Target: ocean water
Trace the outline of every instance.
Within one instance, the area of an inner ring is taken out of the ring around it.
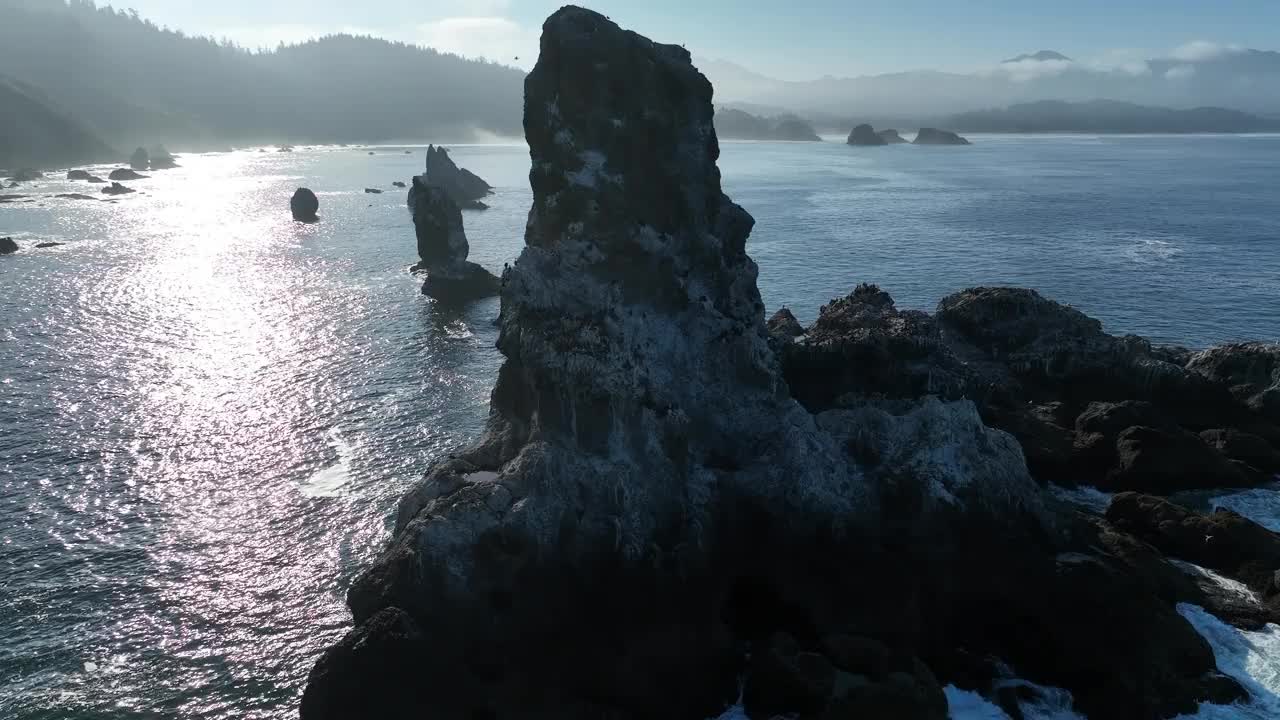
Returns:
[[[449,309],[423,298],[407,270],[416,257],[404,191],[390,187],[421,170],[422,147],[302,148],[293,153],[247,151],[180,157],[182,167],[128,184],[141,191],[114,203],[53,199],[55,192],[96,192],[97,187],[54,180],[23,187],[36,201],[0,205],[0,236],[12,235],[25,249],[0,259],[0,715],[20,719],[183,717],[216,719],[293,717],[305,677],[318,652],[347,628],[344,589],[385,540],[394,503],[435,457],[479,433],[500,357],[495,353],[497,299]],[[1280,137],[989,137],[968,148],[851,148],[841,144],[723,143],[725,189],[758,219],[748,248],[759,263],[761,292],[770,311],[785,304],[809,322],[824,302],[864,281],[881,283],[906,307],[930,308],[947,292],[979,283],[1028,284],[1101,318],[1109,329],[1194,346],[1245,338],[1280,339],[1280,211],[1273,196],[1280,165]],[[488,211],[464,213],[474,260],[497,272],[519,252],[529,203],[527,150],[521,145],[457,146],[453,157],[497,186]],[[321,197],[321,223],[302,226],[289,221],[287,198],[303,184]],[[1225,651],[1262,640],[1206,624],[1202,631]],[[1276,494],[1230,501],[1251,514],[1278,517]],[[1231,665],[1275,692],[1280,680],[1246,659]]]

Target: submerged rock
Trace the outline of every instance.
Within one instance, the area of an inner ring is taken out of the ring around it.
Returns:
[[[392,183],[393,186],[399,188],[407,188],[406,183],[400,181],[396,181]]]
[[[501,287],[501,281],[491,273],[475,263],[468,262],[469,247],[460,210],[443,188],[423,183],[421,178],[415,178],[409,197],[418,243],[418,253],[421,261],[414,270],[426,271],[427,277],[422,289],[423,294],[442,300],[460,301],[496,295]]]
[[[11,237],[0,237],[0,255],[12,254],[16,252],[20,249],[16,242]]]
[[[42,243],[38,243],[35,247],[38,249],[42,249],[56,247],[61,246],[65,243],[53,242],[44,242]]]
[[[444,147],[429,145],[426,155],[426,171],[423,177],[427,183],[444,189],[452,200],[462,209],[484,209],[488,207],[478,200],[492,193],[492,187],[469,170],[458,168]]]
[[[380,189],[372,188],[365,188],[364,191],[367,194],[381,194],[384,192]]]
[[[934,128],[920,128],[913,144],[943,145],[970,145],[971,143],[966,139],[953,132]]]
[[[127,187],[117,182],[113,182],[110,186],[103,188],[101,192],[108,195],[122,195],[136,192],[135,190]]]
[[[879,146],[887,144],[886,139],[876,133],[872,126],[868,124],[861,124],[854,127],[847,140],[847,144],[861,146]]]
[[[884,140],[886,144],[903,144],[909,142],[904,138],[902,137],[896,129],[887,129],[878,132],[877,134]]]
[[[89,180],[92,176],[88,171],[76,169],[78,170],[69,170],[66,177],[67,180]]]
[[[150,163],[149,153],[142,147],[138,147],[131,156],[129,162],[132,169],[137,170],[148,170]]]
[[[56,198],[78,200],[98,200],[98,198],[91,196],[78,193],[67,193],[65,194],[59,194],[55,195]]]
[[[88,182],[92,184],[104,184],[108,181],[97,176],[91,175],[87,178]]]
[[[317,216],[319,205],[318,198],[313,191],[304,187],[297,189],[291,198],[290,203],[291,214],[295,221],[312,223],[319,221]]]
[[[132,180],[145,179],[149,177],[138,173],[131,169],[124,168],[120,168],[112,171],[107,178],[112,181],[127,180]]]

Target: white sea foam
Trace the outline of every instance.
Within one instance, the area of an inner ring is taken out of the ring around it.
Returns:
[[[1232,510],[1273,531],[1280,532],[1280,488],[1272,486],[1267,488],[1257,488],[1215,497],[1211,499],[1210,504],[1215,509],[1222,508]]]
[[[1102,491],[1092,486],[1080,486],[1073,489],[1051,484],[1049,487],[1052,494],[1059,499],[1084,508],[1097,514],[1103,514],[1109,506],[1113,495]]]
[[[1220,670],[1233,677],[1248,689],[1252,697],[1249,703],[1226,706],[1204,704],[1196,715],[1186,716],[1205,720],[1272,720],[1280,716],[1280,626],[1272,624],[1258,631],[1244,631],[1223,622],[1197,605],[1180,604],[1177,609],[1209,643],[1212,648]]]
[[[345,440],[341,436],[335,428],[329,432],[330,445],[336,452],[339,459],[336,463],[317,472],[301,485],[301,492],[310,497],[334,497],[343,494],[343,488],[351,481],[351,468],[352,446]]]

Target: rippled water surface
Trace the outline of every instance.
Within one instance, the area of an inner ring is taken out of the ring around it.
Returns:
[[[477,434],[499,359],[493,349],[497,300],[448,309],[422,298],[406,269],[415,259],[412,225],[395,180],[405,181],[422,166],[422,148],[325,149],[286,154],[247,152],[181,157],[182,168],[129,184],[142,192],[114,203],[52,199],[54,192],[95,192],[85,184],[49,181],[24,188],[37,202],[0,205],[0,236],[12,235],[25,249],[0,263],[0,718],[272,718],[293,716],[306,673],[319,650],[345,630],[342,591],[387,536],[387,518],[400,494],[439,453]],[[822,303],[864,281],[879,282],[905,306],[928,308],[951,290],[978,283],[1029,284],[1103,319],[1109,329],[1193,345],[1245,338],[1280,339],[1280,214],[1273,192],[1280,175],[1280,137],[1094,138],[985,138],[970,148],[850,148],[840,144],[723,144],[725,189],[759,221],[750,243],[768,308],[788,304],[807,323]],[[497,186],[490,211],[465,213],[473,259],[497,272],[518,253],[529,203],[527,150],[522,146],[456,147],[453,157]],[[290,222],[286,201],[299,184],[318,191],[322,221],[312,226]],[[1250,497],[1247,504],[1275,513],[1268,496]]]

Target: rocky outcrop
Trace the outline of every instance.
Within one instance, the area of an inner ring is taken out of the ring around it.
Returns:
[[[88,171],[76,169],[68,171],[66,178],[68,180],[89,180],[92,176]]]
[[[770,337],[785,341],[789,341],[805,334],[805,329],[791,311],[784,307],[776,312],[768,321],[766,326]]]
[[[151,170],[160,170],[177,168],[178,165],[175,159],[163,145],[159,145],[152,148],[149,153],[149,162]]]
[[[120,168],[112,171],[107,178],[112,181],[145,179],[149,177],[136,172],[132,169]]]
[[[913,143],[925,145],[970,145],[971,143],[966,139],[953,132],[934,128],[920,128]]]
[[[474,262],[467,262],[469,247],[460,210],[445,190],[437,186],[426,184],[417,176],[409,193],[409,204],[413,214],[420,262],[413,270],[426,272],[427,277],[422,289],[423,294],[441,300],[462,301],[496,295],[501,287],[501,280]]]
[[[1262,437],[1237,429],[1228,428],[1208,430],[1200,434],[1200,439],[1230,460],[1240,463],[1256,472],[1272,475],[1280,475],[1280,448]]]
[[[290,199],[290,208],[292,216],[295,221],[310,223],[317,222],[319,203],[318,198],[313,191],[308,188],[298,188]]]
[[[104,187],[101,191],[103,194],[112,195],[119,195],[130,194],[136,192],[135,190],[127,187],[117,182],[112,182],[108,187]]]
[[[887,144],[887,140],[877,133],[870,124],[861,124],[854,127],[847,140],[847,144],[861,146],[879,146]]]
[[[17,252],[20,248],[12,238],[8,237],[2,237],[0,240],[0,255],[5,255]]]
[[[877,134],[884,140],[886,144],[904,144],[909,142],[906,139],[902,137],[896,129],[887,129],[878,132]]]
[[[91,175],[87,178],[88,182],[92,184],[104,184],[108,181],[97,176]]]
[[[77,200],[86,200],[95,201],[99,198],[79,193],[63,193],[55,195],[55,198]]]
[[[143,171],[149,169],[150,159],[147,150],[142,147],[138,147],[130,157],[129,163],[132,169]]]
[[[863,286],[823,307],[817,321],[800,340],[781,349],[785,374],[794,396],[815,412],[867,397],[917,398],[931,393],[947,399],[969,398],[977,404],[986,422],[1013,434],[1019,440],[1032,472],[1043,482],[1092,484],[1116,489],[1169,493],[1191,488],[1248,486],[1260,482],[1274,469],[1270,448],[1280,449],[1273,430],[1233,397],[1224,384],[1177,365],[1191,354],[1156,348],[1142,338],[1108,336],[1096,320],[1028,290],[1009,288],[974,288],[942,299],[936,315],[897,309],[889,295],[874,286]],[[1200,440],[1195,432],[1230,429],[1235,442]]]
[[[1209,349],[1192,357],[1187,367],[1193,371],[1229,387],[1232,394],[1251,409],[1273,422],[1280,422],[1280,344],[1253,342],[1226,345]]]
[[[407,188],[406,183],[400,181],[396,181],[392,183],[393,187],[402,188]]]
[[[1162,498],[1132,493],[1121,493],[1114,497],[1107,511],[1106,518],[1118,528],[1150,543],[1168,555],[1223,574],[1245,584],[1255,595],[1240,608],[1234,608],[1235,616],[1229,619],[1252,625],[1280,622],[1280,536],[1232,511],[1220,509],[1208,514],[1198,513]]]
[[[459,168],[453,161],[445,148],[429,145],[426,155],[426,173],[422,176],[428,184],[442,188],[461,209],[484,209],[488,206],[478,200],[492,193],[492,187],[469,170]]]
[[[303,720],[346,717],[707,718],[742,696],[755,713],[941,719],[948,711],[933,669],[959,649],[1000,658],[1076,693],[1094,718],[1164,717],[1193,710],[1198,700],[1240,698],[1240,687],[1216,674],[1212,652],[1151,580],[1107,555],[1096,535],[1076,533],[1046,503],[1011,435],[985,427],[973,402],[869,394],[851,377],[849,396],[810,411],[792,399],[766,326],[753,263],[745,250],[754,219],[722,193],[709,85],[683,48],[653,43],[590,11],[566,6],[545,22],[538,62],[526,80],[525,129],[530,151],[533,200],[521,256],[504,272],[498,348],[503,356],[484,438],[436,463],[399,504],[392,543],[349,589],[355,628],[319,658],[302,699]],[[847,310],[868,315],[890,342],[901,319],[873,289],[864,289]],[[424,252],[448,258],[464,241],[453,207]],[[415,182],[416,203],[442,206],[448,194]]]
[[[365,188],[364,191],[367,194],[381,194],[384,192],[380,189],[374,188]]]

